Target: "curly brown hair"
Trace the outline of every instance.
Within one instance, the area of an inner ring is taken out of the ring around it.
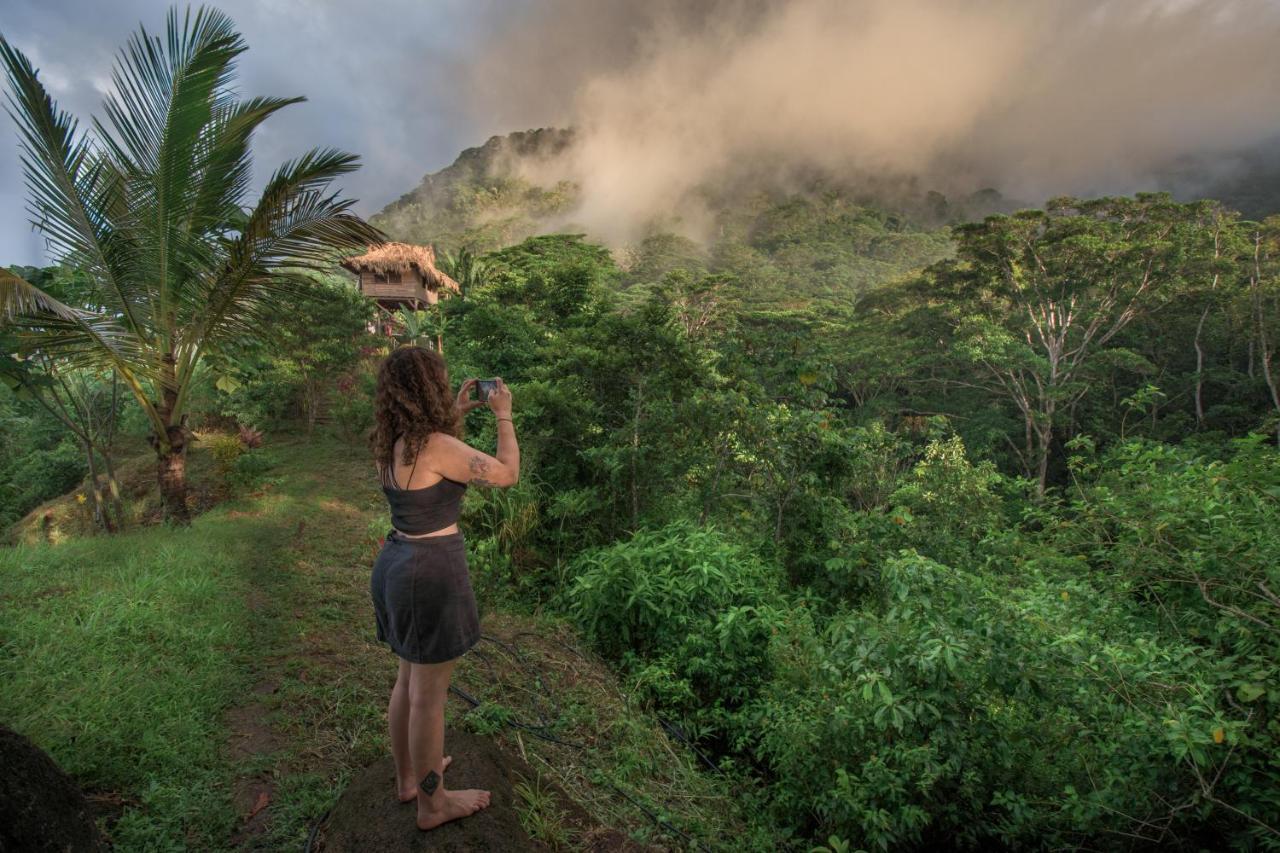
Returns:
[[[451,390],[445,361],[439,353],[421,346],[411,345],[397,348],[384,359],[378,372],[374,404],[375,422],[370,434],[370,443],[376,462],[385,469],[391,467],[395,442],[402,434],[405,438],[402,454],[402,464],[412,464],[430,434],[437,431],[461,438],[462,418]]]

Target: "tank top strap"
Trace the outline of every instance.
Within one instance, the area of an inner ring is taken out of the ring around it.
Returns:
[[[411,484],[413,475],[416,470],[416,465],[421,455],[421,448],[415,456],[413,465],[409,476],[406,481],[406,488]]]

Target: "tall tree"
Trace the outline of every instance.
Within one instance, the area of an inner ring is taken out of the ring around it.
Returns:
[[[971,382],[1011,401],[1024,420],[1023,442],[1015,448],[1028,475],[1037,480],[1039,494],[1046,489],[1055,427],[1090,388],[1088,370],[1097,355],[1142,312],[1150,310],[1173,292],[1190,270],[1202,270],[1211,263],[1190,264],[1187,255],[1198,247],[1212,249],[1212,241],[1196,240],[1191,233],[1203,225],[1195,206],[1175,204],[1166,194],[1142,194],[1134,198],[1106,198],[1087,201],[1065,198],[1053,200],[1045,211],[1026,211],[1010,216],[997,216],[958,228],[958,261],[944,263],[938,270],[938,284],[956,296],[957,353],[978,368]]]
[[[108,126],[94,119],[92,134],[78,132],[78,121],[54,103],[27,57],[0,36],[0,51],[10,83],[9,112],[18,126],[32,220],[64,263],[88,271],[102,311],[76,309],[16,278],[0,282],[0,317],[21,328],[22,345],[72,365],[114,368],[150,421],[162,500],[168,517],[186,521],[185,422],[192,379],[201,360],[225,342],[247,334],[270,334],[262,319],[274,301],[305,289],[309,282],[291,270],[328,268],[335,254],[386,239],[349,210],[352,202],[327,191],[331,180],[357,168],[357,157],[334,149],[314,149],[277,167],[253,207],[246,206],[251,176],[250,135],[267,117],[304,97],[238,99],[233,86],[236,58],[248,48],[226,14],[201,7],[194,12],[169,11],[164,40],[141,27],[121,53],[113,73],[114,91],[104,103]]]
[[[1252,263],[1248,275],[1249,293],[1252,312],[1255,347],[1262,377],[1274,412],[1277,443],[1280,444],[1280,374],[1280,369],[1273,363],[1279,335],[1277,328],[1280,317],[1280,216],[1273,216],[1256,226],[1252,235]]]

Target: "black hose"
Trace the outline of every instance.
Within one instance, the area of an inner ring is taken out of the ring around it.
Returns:
[[[544,715],[538,711],[542,725],[536,725],[517,719],[507,719],[507,725],[527,731],[538,738],[572,748],[583,750],[595,747],[585,743],[572,743],[559,738],[545,731],[554,721],[547,721]],[[606,780],[607,785],[646,814],[658,825],[683,838],[700,849],[711,853],[709,847],[668,822],[613,783]],[[501,647],[517,660],[526,672],[530,671],[519,651],[500,639],[483,633],[480,637]],[[688,745],[714,769],[720,773],[724,772],[699,751],[677,730],[673,730],[659,716],[659,721],[680,740]],[[451,683],[449,690],[474,707],[478,707],[482,701]],[[556,710],[555,720],[560,718],[560,706],[551,695],[545,694]],[[580,653],[565,644],[560,643],[582,658]]]

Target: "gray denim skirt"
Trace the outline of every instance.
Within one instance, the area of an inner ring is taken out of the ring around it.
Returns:
[[[457,658],[478,643],[481,634],[477,605],[470,581],[463,533],[459,532],[420,539],[407,539],[391,529],[375,562],[371,576],[370,591],[376,622],[376,636],[379,641],[388,643],[392,651],[401,658],[414,663],[439,663]]]

